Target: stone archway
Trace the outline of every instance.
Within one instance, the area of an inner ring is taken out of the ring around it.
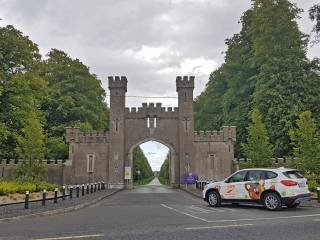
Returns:
[[[190,172],[196,173],[200,178],[220,180],[229,175],[234,169],[234,143],[236,139],[236,128],[232,126],[223,127],[221,131],[194,131],[193,106],[194,77],[176,77],[176,89],[178,97],[178,107],[170,108],[161,107],[161,103],[144,103],[138,108],[126,108],[127,77],[109,77],[110,101],[110,123],[108,132],[100,133],[82,133],[79,128],[66,128],[66,140],[69,144],[69,167],[65,169],[63,176],[66,183],[85,183],[89,181],[100,181],[104,180],[109,188],[121,188],[125,187],[124,175],[125,167],[132,166],[131,157],[132,147],[145,141],[153,139],[169,147],[172,152],[170,181],[175,184],[181,184],[183,175]],[[89,166],[95,166],[90,170]],[[89,164],[93,159],[94,163]]]
[[[151,141],[154,141],[162,144],[168,148],[169,150],[169,154],[168,152],[169,158],[169,178],[170,184],[177,184],[175,180],[176,180],[176,175],[179,175],[175,166],[176,151],[175,151],[174,147],[167,143],[163,141],[156,138],[147,138],[142,140],[141,140],[135,144],[134,144],[130,147],[127,155],[127,159],[125,165],[131,167],[132,171],[134,171],[133,167],[132,169],[133,163],[133,150],[137,147],[144,143]],[[128,181],[127,186],[127,188],[132,188],[133,181]]]

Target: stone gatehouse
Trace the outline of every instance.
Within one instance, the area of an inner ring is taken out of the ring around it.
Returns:
[[[132,187],[132,181],[124,179],[125,167],[132,167],[132,153],[134,148],[142,143],[152,140],[160,142],[170,149],[169,160],[169,170],[170,182],[174,184],[180,184],[182,176],[188,172],[196,173],[200,177],[219,180],[230,174],[234,167],[233,163],[234,155],[234,143],[236,139],[236,127],[223,127],[221,131],[194,132],[193,105],[194,76],[176,77],[176,89],[178,96],[178,107],[172,108],[163,108],[160,103],[144,103],[138,109],[126,107],[127,77],[109,77],[110,101],[110,131],[102,133],[82,133],[79,128],[66,128],[66,140],[69,145],[69,163],[68,176],[64,176],[64,183],[84,183],[104,180],[109,188]]]

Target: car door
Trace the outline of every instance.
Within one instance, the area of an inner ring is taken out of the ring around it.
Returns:
[[[246,181],[244,185],[247,196],[248,199],[253,200],[260,200],[261,195],[262,193],[265,189],[265,171],[261,170],[248,170],[247,177]]]
[[[246,170],[242,170],[237,172],[231,176],[221,185],[220,192],[222,198],[225,199],[241,199],[245,193],[245,189],[244,186],[246,178],[247,171]]]

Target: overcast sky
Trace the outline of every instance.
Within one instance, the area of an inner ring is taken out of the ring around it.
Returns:
[[[195,96],[203,90],[208,79],[208,75],[224,61],[222,52],[226,50],[224,40],[240,30],[241,26],[238,22],[243,12],[250,7],[251,0],[96,0],[92,1],[86,0],[0,0],[0,26],[12,24],[39,45],[40,51],[44,56],[52,48],[62,49],[73,58],[79,58],[82,62],[90,67],[92,73],[97,74],[107,92],[107,75],[125,75],[128,79],[128,95],[151,96],[176,96],[175,87],[175,76],[180,75],[196,75]],[[306,33],[310,33],[313,25],[308,18],[307,11],[317,0],[295,0],[299,7],[305,10],[299,22],[301,30]],[[127,98],[127,106],[138,106],[143,102],[162,102],[166,106],[177,106],[177,99],[157,99]],[[308,57],[320,56],[320,44],[308,50]]]

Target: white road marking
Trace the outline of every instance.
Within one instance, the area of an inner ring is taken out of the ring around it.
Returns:
[[[311,221],[320,222],[320,219],[314,219]]]
[[[254,226],[254,224],[237,224],[235,225],[226,225],[212,226],[196,227],[190,227],[184,229],[186,230],[195,230],[210,229],[226,228],[241,227]]]
[[[32,240],[58,240],[75,239],[92,238],[102,237],[105,235],[103,234],[92,234],[90,235],[85,235],[71,236],[59,237],[43,238],[35,238]]]
[[[206,221],[212,223],[225,222],[229,222],[246,221],[252,221],[269,220],[285,219],[298,218],[316,217],[320,216],[320,214],[314,214],[310,215],[304,215],[286,216],[282,217],[264,218],[253,218],[237,219],[233,219],[215,220],[208,220]]]
[[[192,208],[190,209],[197,210],[202,213],[213,213],[220,212],[224,212],[224,210],[222,209],[213,208],[211,209],[207,209],[199,207],[193,205],[189,207]]]
[[[169,205],[163,204],[160,205],[166,208],[179,213],[193,218],[206,222],[211,222],[207,220],[206,219],[195,216],[191,214],[187,213],[184,212],[168,206]]]

